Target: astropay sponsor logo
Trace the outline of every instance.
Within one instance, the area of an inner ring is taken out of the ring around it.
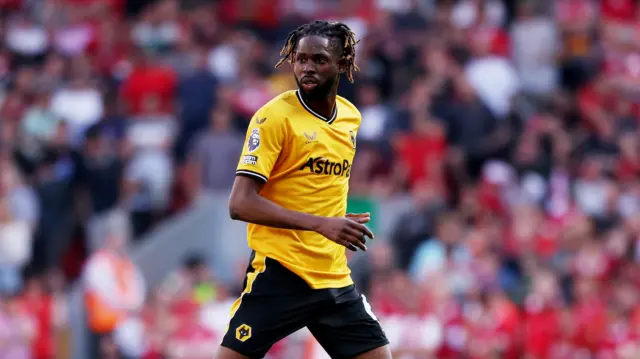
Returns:
[[[332,161],[325,157],[310,157],[305,164],[300,167],[300,171],[307,171],[314,174],[321,175],[331,175],[341,177],[350,177],[351,164],[348,160]]]

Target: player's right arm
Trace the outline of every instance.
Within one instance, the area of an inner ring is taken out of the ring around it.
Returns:
[[[272,227],[286,229],[315,231],[333,241],[353,250],[357,247],[366,250],[366,236],[373,238],[373,234],[364,224],[368,218],[350,217],[354,219],[342,217],[322,217],[287,209],[263,197],[260,193],[265,183],[269,180],[269,176],[279,156],[286,138],[286,128],[280,118],[275,117],[271,118],[263,112],[259,112],[251,122],[248,130],[244,147],[238,166],[234,183],[229,201],[229,210],[231,219]]]

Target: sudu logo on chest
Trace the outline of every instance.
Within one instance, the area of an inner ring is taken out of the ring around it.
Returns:
[[[316,141],[317,139],[317,135],[316,131],[312,131],[314,132],[305,132],[303,133],[306,140],[305,143],[308,144]]]

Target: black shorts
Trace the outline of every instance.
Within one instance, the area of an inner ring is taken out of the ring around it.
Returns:
[[[221,345],[250,358],[263,358],[274,343],[303,328],[307,327],[319,343],[333,359],[348,359],[385,345],[389,343],[377,319],[373,314],[364,296],[359,294],[353,285],[344,288],[315,290],[309,287],[307,283],[275,260],[252,254],[244,285],[243,295],[234,305],[229,326]]]

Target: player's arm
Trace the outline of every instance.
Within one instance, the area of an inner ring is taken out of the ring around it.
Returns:
[[[362,220],[354,220],[342,217],[330,218],[289,210],[270,201],[259,194],[268,180],[272,170],[281,152],[286,136],[286,129],[282,120],[276,117],[269,118],[268,114],[258,112],[252,121],[247,132],[246,140],[237,170],[236,175],[229,202],[229,210],[231,219],[278,228],[287,229],[315,231],[336,242],[354,250],[357,246],[366,251],[365,236],[374,237]]]
[[[231,219],[278,228],[314,231],[339,244],[343,245],[349,249],[355,251],[359,248],[366,252],[366,237],[373,238],[372,232],[363,224],[368,220],[368,216],[332,217],[323,217],[290,210],[278,205],[263,197],[259,194],[264,184],[259,179],[250,177],[246,175],[238,174],[235,179],[229,202],[229,210]]]
[[[263,197],[259,194],[265,183],[256,178],[252,178],[243,174],[238,174],[235,179],[230,198],[229,205],[230,215],[232,219],[278,228],[315,231],[319,226],[324,217],[322,217],[286,209]]]

